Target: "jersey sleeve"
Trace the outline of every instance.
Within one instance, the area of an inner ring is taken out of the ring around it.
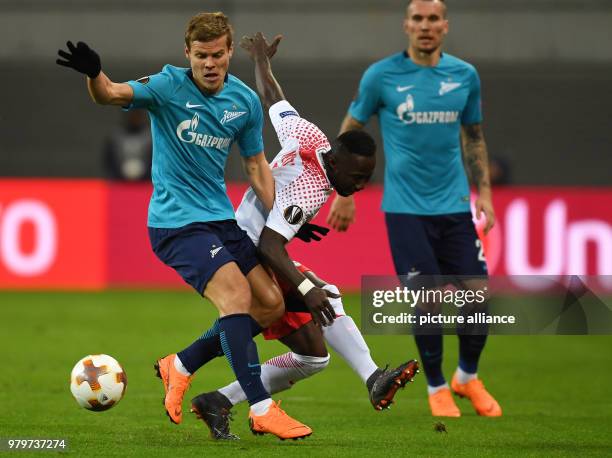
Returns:
[[[462,125],[470,125],[482,123],[481,91],[481,85],[479,76],[475,68],[472,71],[472,76],[469,93],[465,108],[462,113],[461,120]]]
[[[284,210],[280,208],[276,201],[275,201],[272,209],[268,215],[265,226],[282,235],[289,242],[296,234],[301,226],[306,222],[300,207],[296,205],[288,207]]]
[[[137,108],[153,109],[164,105],[173,95],[175,89],[175,85],[171,75],[165,67],[162,72],[127,82],[133,89],[134,95],[131,103],[124,108],[128,109]]]
[[[281,145],[284,147],[290,138],[294,138],[295,126],[301,119],[299,114],[288,101],[284,100],[276,103],[269,108],[269,116],[278,138]]]
[[[284,185],[280,185],[276,180],[275,201],[266,221],[266,226],[283,236],[289,241],[295,236],[301,226],[312,219],[326,202],[329,195],[328,188],[329,184],[322,172],[315,166],[307,161],[294,166],[302,168],[291,181]]]
[[[299,116],[298,112],[286,101],[282,101],[270,106],[269,115],[278,137],[280,143],[282,147],[299,148],[300,154],[313,154],[317,151],[328,151],[330,148],[329,141],[323,132],[314,124]]]
[[[254,95],[251,100],[251,104],[249,121],[241,132],[237,140],[239,146],[240,152],[243,157],[250,157],[264,151],[263,134],[263,111],[259,99]]]
[[[356,120],[363,124],[367,123],[370,117],[378,112],[381,102],[381,93],[380,76],[375,67],[371,67],[366,70],[361,79],[357,93],[349,108],[349,114]]]

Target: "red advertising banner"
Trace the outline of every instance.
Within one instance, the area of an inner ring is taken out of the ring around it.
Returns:
[[[593,188],[505,187],[494,191],[494,203],[497,219],[493,229],[485,238],[482,232],[485,220],[475,221],[482,240],[490,275],[542,275],[553,276],[574,275],[612,275],[612,189]],[[319,272],[324,278],[350,289],[359,289],[361,275],[392,275],[394,271],[387,240],[383,214],[380,208],[382,188],[371,187],[356,195],[357,213],[357,222],[344,234],[331,232],[320,245],[324,251],[296,242],[291,245],[290,252],[298,259]],[[323,225],[328,211],[324,208],[316,220]],[[612,291],[612,280],[609,287]]]
[[[93,180],[0,180],[0,288],[62,288],[95,289],[106,287],[186,287],[178,275],[161,263],[150,250],[146,226],[147,207],[151,192],[150,184],[110,183]],[[495,228],[483,241],[490,273],[494,275],[612,275],[612,188],[507,187],[495,190],[494,197],[497,220]],[[356,195],[357,220],[346,233],[331,232],[322,242],[306,244],[298,240],[292,241],[288,248],[293,258],[311,267],[322,277],[348,290],[358,290],[362,275],[388,275],[394,272],[388,245],[383,215],[380,210],[381,186],[372,186]],[[228,185],[228,192],[234,204],[238,204],[246,187],[243,183]],[[329,202],[314,221],[324,226]]]
[[[95,180],[39,180],[35,179],[13,180],[2,179],[0,183],[0,288],[99,289],[107,286],[105,271],[107,262],[107,183]]]

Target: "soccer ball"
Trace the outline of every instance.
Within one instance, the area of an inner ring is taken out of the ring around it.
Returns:
[[[127,385],[127,376],[120,364],[113,357],[103,354],[89,355],[78,361],[72,370],[71,374],[70,389],[75,399],[80,406],[93,411],[101,411],[108,410],[119,402],[124,395]]]

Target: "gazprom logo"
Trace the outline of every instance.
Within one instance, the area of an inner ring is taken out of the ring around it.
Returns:
[[[415,101],[412,95],[408,94],[404,103],[397,106],[396,113],[399,119],[405,124],[445,124],[458,122],[459,117],[459,111],[415,111]]]
[[[182,142],[191,143],[204,148],[208,147],[212,148],[216,148],[220,150],[227,150],[231,143],[231,138],[217,137],[210,135],[199,133],[196,131],[199,124],[199,116],[196,112],[192,119],[183,121],[178,124],[176,131],[177,136]]]
[[[400,119],[403,123],[408,124],[448,124],[457,122],[459,118],[459,111],[431,111],[429,112],[406,112],[401,115]]]

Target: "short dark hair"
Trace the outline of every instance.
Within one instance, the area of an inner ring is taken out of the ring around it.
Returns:
[[[362,130],[348,130],[336,138],[336,142],[338,146],[337,150],[344,150],[349,153],[367,157],[374,156],[376,151],[376,144],[372,136],[368,133]]]
[[[444,5],[444,16],[446,16],[447,8],[447,4],[446,6],[445,0],[417,0],[420,1],[438,1]],[[406,6],[405,11],[406,9],[406,14],[408,14],[408,10],[410,6],[415,0],[408,0]]]
[[[210,12],[203,12],[197,14],[190,19],[185,32],[185,44],[189,50],[193,41],[209,42],[217,39],[223,36],[226,36],[228,48],[231,48],[233,39],[233,29],[228,18],[224,13],[220,12],[208,13]]]
[[[444,3],[445,5],[445,0],[417,0],[420,1],[439,1],[440,3]],[[416,1],[414,0],[408,0],[406,7],[410,6],[413,1]]]

